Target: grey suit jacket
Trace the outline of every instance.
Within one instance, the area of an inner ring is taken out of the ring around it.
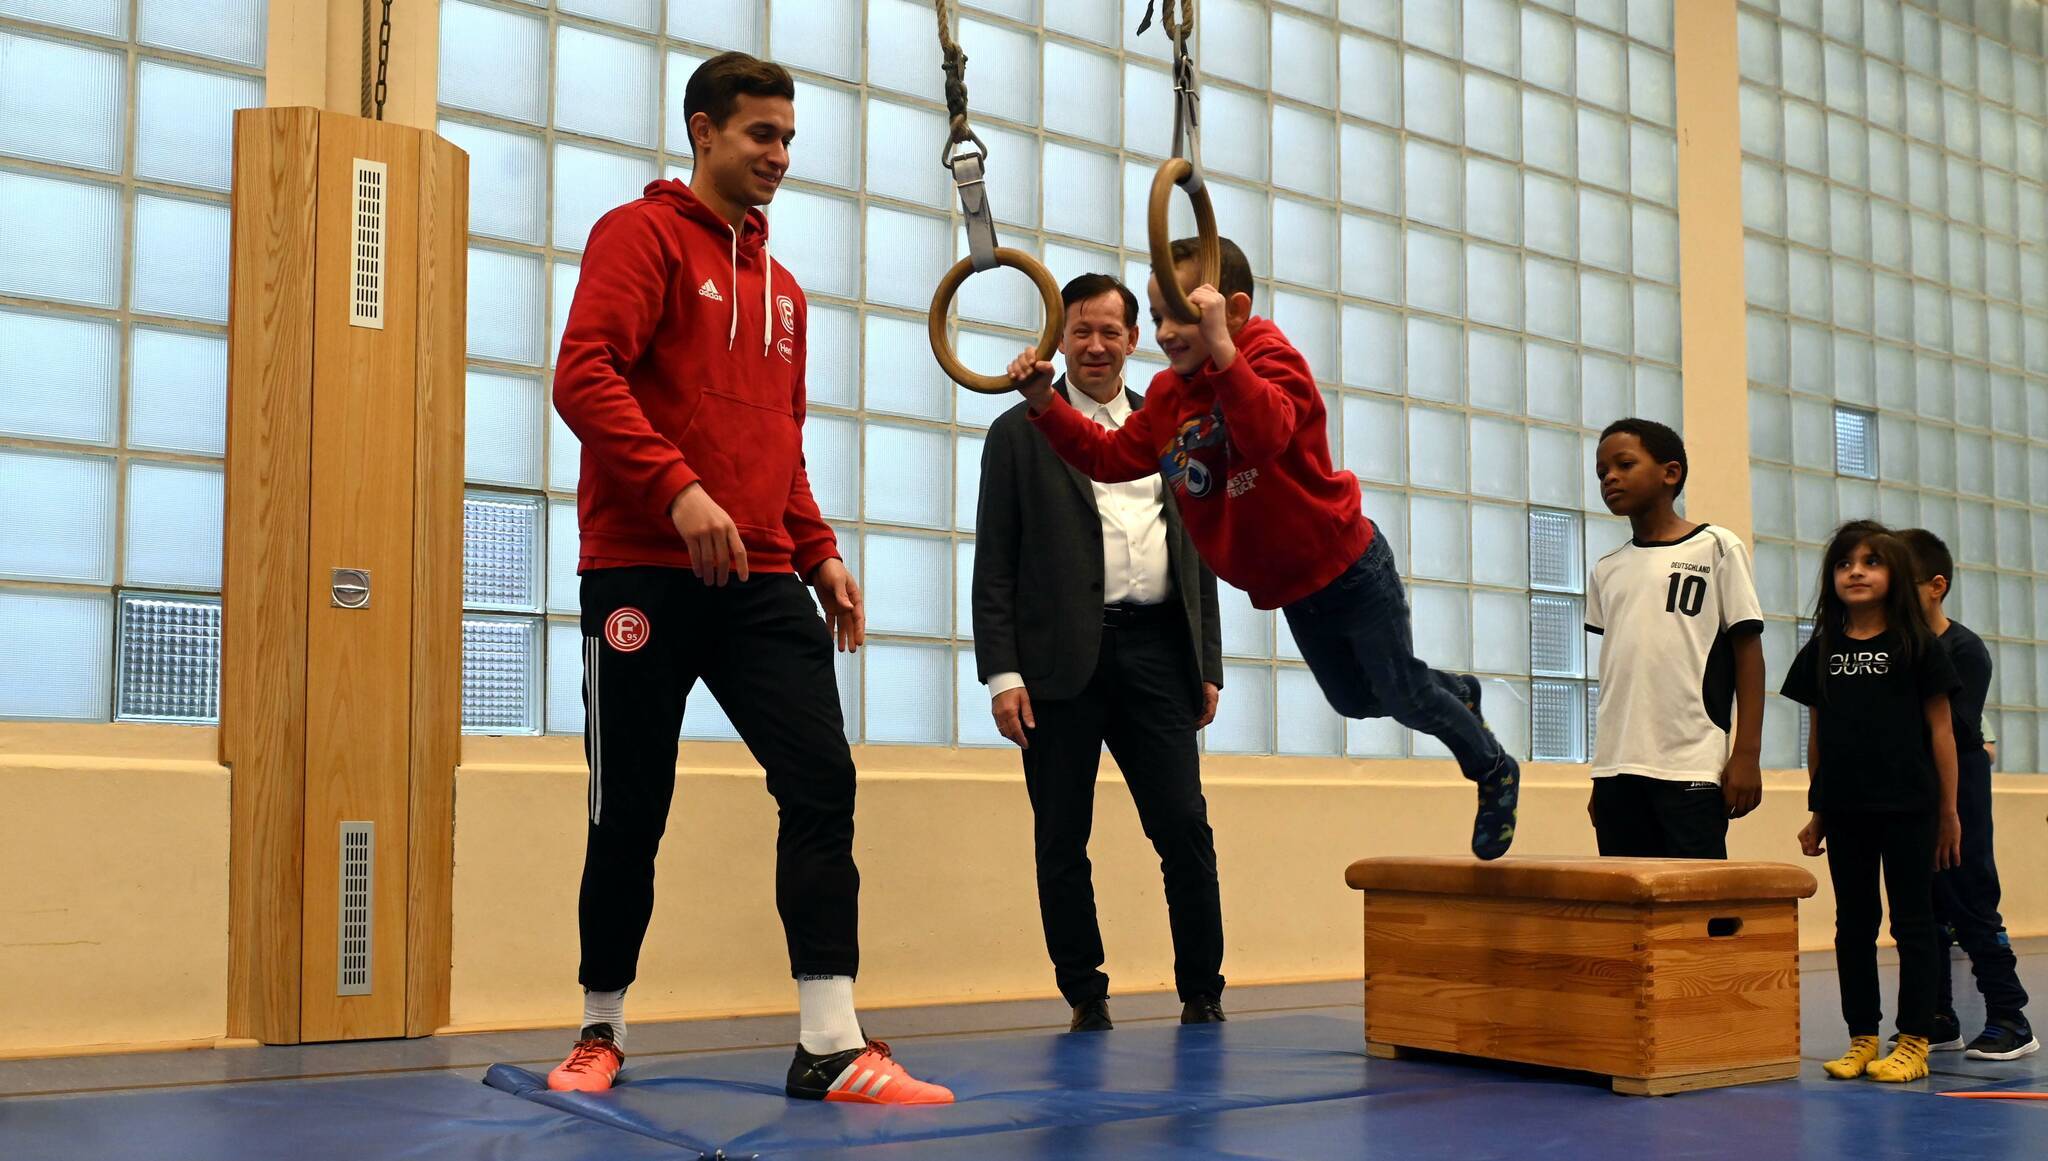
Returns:
[[[1019,672],[1032,698],[1058,700],[1080,696],[1095,670],[1101,642],[1104,575],[1102,528],[1092,483],[1057,456],[1020,403],[992,423],[983,452],[972,593],[974,639],[979,677],[985,682],[995,673]],[[1222,686],[1223,672],[1215,575],[1199,559],[1169,492],[1163,503],[1175,600],[1183,607],[1195,660],[1188,673],[1188,689],[1199,707],[1202,681]],[[1144,404],[1141,394],[1125,392],[1134,410]]]

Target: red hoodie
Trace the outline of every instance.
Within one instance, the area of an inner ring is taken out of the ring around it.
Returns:
[[[552,401],[582,445],[578,509],[581,543],[578,570],[627,565],[690,566],[690,554],[668,515],[669,504],[691,483],[699,483],[737,524],[752,572],[809,572],[839,551],[810,491],[802,450],[807,305],[795,278],[768,256],[766,218],[752,209],[736,232],[678,180],[649,183],[642,198],[607,213],[591,230],[558,358]]]
[[[1221,579],[1246,591],[1257,609],[1279,608],[1322,590],[1363,554],[1375,533],[1361,513],[1361,496],[1355,475],[1335,470],[1329,453],[1325,405],[1304,359],[1272,322],[1254,316],[1235,336],[1238,358],[1223,372],[1208,364],[1191,377],[1161,370],[1148,387],[1146,402],[1119,431],[1107,432],[1054,393],[1054,404],[1035,420],[1055,451],[1085,475],[1108,484],[1164,473],[1196,549]]]

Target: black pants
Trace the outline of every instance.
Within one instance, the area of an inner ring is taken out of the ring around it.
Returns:
[[[1038,891],[1043,927],[1059,990],[1072,1006],[1106,996],[1108,988],[1088,854],[1100,753],[1105,742],[1124,774],[1144,831],[1160,857],[1174,949],[1176,986],[1183,1000],[1221,992],[1222,928],[1214,841],[1200,784],[1194,699],[1194,660],[1185,621],[1176,615],[1138,626],[1104,629],[1099,660],[1087,689],[1076,699],[1033,702],[1036,728],[1029,731],[1022,761],[1033,812]]]
[[[1994,858],[1990,756],[1982,751],[1959,757],[1958,808],[1962,829],[1961,865],[1935,875],[1933,889],[1939,963],[1937,1000],[1939,1011],[1954,1013],[1950,947],[1959,943],[1967,953],[1990,1018],[2021,1019],[2028,997],[2017,975],[2016,961],[1999,912],[2001,889]]]
[[[829,634],[804,585],[792,574],[764,574],[720,588],[705,585],[686,569],[636,567],[589,571],[581,579],[586,711],[585,751],[591,774],[587,848],[579,902],[583,987],[606,992],[631,984],[653,905],[655,858],[670,808],[685,699],[701,677],[766,773],[766,785],[780,808],[775,890],[794,975],[857,973],[857,912],[859,877],[852,855],[855,772],[843,727]],[[706,883],[721,870],[705,867]]]
[[[1710,859],[1727,859],[1726,840],[1729,821],[1719,784],[1707,781],[1682,782],[1630,774],[1594,778],[1593,813],[1599,852],[1602,856]]]
[[[1896,1026],[1900,1033],[1927,1037],[1933,1028],[1937,966],[1932,897],[1936,820],[1933,812],[1828,812],[1823,815],[1829,868],[1837,903],[1836,953],[1843,1016],[1852,1036],[1880,1034],[1882,1021],[1875,945],[1883,909],[1879,894],[1880,875],[1890,910],[1890,931],[1897,945],[1900,968]]]

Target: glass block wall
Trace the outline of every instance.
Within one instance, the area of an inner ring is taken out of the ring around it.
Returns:
[[[2002,741],[2002,769],[2039,769],[2048,718],[2036,712],[2048,651],[2036,643],[2048,626],[2048,169],[2044,171],[2044,11],[2036,0],[1781,0],[1744,4],[1738,13],[1755,555],[1773,689],[1810,626],[1822,547],[1838,521],[1865,516],[1934,530],[1949,543],[1960,572],[1948,611],[1986,637],[1996,661],[1989,716]],[[1765,765],[1804,764],[1804,715],[1774,695],[1766,717]]]
[[[0,333],[0,658],[0,718],[208,723],[217,718],[219,619],[232,110],[262,104],[267,7],[263,0],[0,0]]]
[[[1335,454],[1366,483],[1365,510],[1384,526],[1413,585],[1418,647],[1433,662],[1489,675],[1488,716],[1518,753],[1583,759],[1596,660],[1580,629],[1586,566],[1626,534],[1602,509],[1590,473],[1592,432],[1629,412],[1680,422],[1672,0],[1203,0],[1198,55],[1205,75],[1203,150],[1221,225],[1247,250],[1259,281],[1256,309],[1286,327],[1324,381]],[[802,279],[812,303],[809,460],[814,488],[868,594],[871,644],[840,667],[850,737],[875,743],[996,744],[985,691],[974,679],[968,594],[982,430],[1013,401],[959,392],[928,356],[922,314],[939,275],[964,248],[948,177],[936,160],[946,133],[933,11],[926,0],[446,0],[442,12],[441,131],[473,155],[465,725],[476,731],[581,729],[573,495],[578,449],[547,404],[551,363],[589,224],[656,175],[688,173],[680,93],[696,63],[728,47],[772,57],[797,73],[799,128],[791,177],[769,210],[776,254]],[[1039,254],[1058,278],[1116,270],[1142,286],[1145,194],[1172,127],[1164,37],[1134,37],[1143,0],[964,0],[959,31],[1003,241]],[[1346,723],[1328,710],[1279,618],[1225,593],[1228,690],[1205,745],[1216,751],[1389,756],[1443,752],[1387,722]],[[1021,275],[977,276],[961,294],[957,346],[972,366],[998,368],[1038,327],[1037,299]],[[731,736],[711,697],[692,698],[686,736]],[[1129,377],[1139,387],[1162,365],[1149,333]]]

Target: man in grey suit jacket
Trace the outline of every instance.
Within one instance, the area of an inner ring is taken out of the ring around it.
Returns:
[[[1197,731],[1213,718],[1223,678],[1215,577],[1201,561],[1158,477],[1117,485],[1094,484],[1059,459],[1019,405],[995,420],[984,447],[972,597],[977,663],[1000,731],[1020,747],[1031,801],[1041,917],[1059,989],[1073,1008],[1073,1031],[1108,1030],[1107,983],[1087,850],[1101,747],[1107,744],[1125,777],[1144,829],[1161,858],[1184,1024],[1221,1021],[1222,935],[1214,843],[1200,783]],[[1137,299],[1109,275],[1084,275],[1065,286],[1066,325],[1061,344],[1068,372],[1057,388],[1100,425],[1118,428],[1144,400],[1122,386],[1123,366],[1137,344]]]

